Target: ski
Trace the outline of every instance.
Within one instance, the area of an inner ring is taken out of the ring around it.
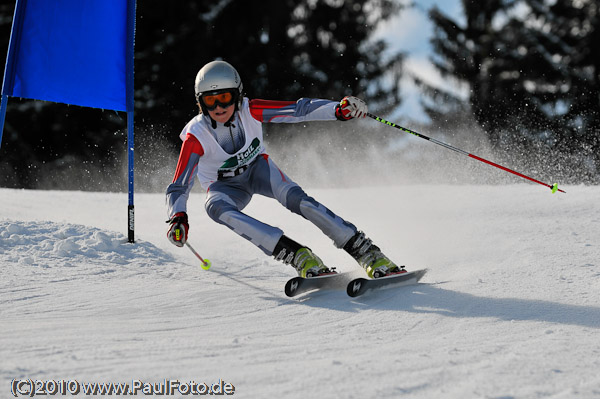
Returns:
[[[424,276],[428,269],[423,269],[405,273],[388,276],[375,279],[363,278],[358,278],[354,279],[348,283],[346,292],[351,297],[356,297],[362,295],[367,292],[374,289],[386,287],[395,287],[413,284],[415,284]]]
[[[299,277],[295,277],[289,280],[288,281],[285,286],[285,293],[289,298],[306,292],[318,289],[336,289],[346,281],[347,281],[347,277],[346,273],[335,273],[316,277],[307,278]]]

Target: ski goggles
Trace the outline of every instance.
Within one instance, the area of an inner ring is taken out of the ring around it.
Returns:
[[[203,104],[205,105],[207,109],[211,111],[215,109],[219,105],[224,108],[225,108],[233,104],[234,100],[234,94],[230,91],[219,92],[221,93],[209,94],[205,94],[201,96]]]

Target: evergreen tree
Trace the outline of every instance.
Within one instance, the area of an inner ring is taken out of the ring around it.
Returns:
[[[546,105],[555,116],[557,128],[551,136],[558,149],[579,157],[586,167],[582,172],[590,176],[592,180],[599,181],[598,174],[600,170],[600,55],[597,50],[600,37],[600,4],[594,0],[558,0],[552,3],[536,0],[527,0],[537,23],[536,28],[544,32],[546,40],[549,44],[544,46],[555,50],[548,54],[557,65],[562,75],[559,84],[554,89],[556,100]]]
[[[430,16],[435,26],[435,34],[432,43],[437,56],[434,60],[434,64],[444,77],[457,79],[468,84],[470,88],[468,101],[476,121],[485,129],[494,145],[500,145],[502,131],[510,116],[519,114],[513,110],[522,108],[527,101],[526,92],[514,81],[519,79],[521,66],[515,75],[507,66],[503,52],[506,48],[502,31],[494,26],[493,22],[509,5],[507,1],[497,0],[486,0],[484,1],[463,1],[465,16],[465,23],[463,27],[435,8],[430,11]],[[460,100],[449,95],[448,97],[456,107]],[[428,106],[428,111],[435,117],[435,110]]]
[[[488,134],[492,144],[497,147],[513,146],[524,152],[539,148],[570,154],[585,153],[585,158],[595,166],[583,171],[589,179],[597,179],[597,169],[600,164],[598,142],[599,73],[597,53],[593,49],[599,34],[598,4],[591,0],[492,0],[488,1],[463,1],[465,16],[464,27],[433,8],[429,14],[436,27],[433,43],[437,58],[435,62],[442,74],[453,77],[470,85],[470,94],[466,104],[450,94],[438,97],[436,101],[452,105],[451,110],[469,108],[479,124]],[[431,116],[440,118],[434,109],[430,108]]]
[[[143,109],[139,111],[143,118],[154,125],[185,118],[196,112],[193,95],[193,83],[196,73],[201,66],[215,59],[223,59],[234,65],[242,77],[248,95],[255,98],[280,99],[292,100],[304,96],[338,99],[347,94],[363,95],[367,100],[387,105],[398,102],[398,87],[384,88],[383,80],[388,70],[401,71],[401,54],[384,61],[383,53],[386,48],[383,41],[371,42],[371,35],[379,23],[399,12],[399,7],[394,0],[364,0],[349,2],[330,0],[270,0],[259,2],[250,2],[242,0],[222,0],[215,5],[203,6],[195,2],[170,8],[166,13],[154,5],[141,3],[138,8],[138,31],[136,37],[136,85]]]
[[[351,2],[336,0],[267,0],[258,2],[242,0],[221,0],[214,2],[171,2],[167,4],[137,1],[135,57],[135,107],[137,174],[150,168],[155,154],[149,155],[148,148],[167,139],[174,149],[179,145],[178,133],[185,122],[198,112],[194,99],[193,83],[196,73],[201,66],[215,59],[223,59],[233,64],[240,72],[248,95],[255,98],[294,100],[302,96],[313,96],[338,100],[346,94],[361,95],[375,108],[399,103],[396,79],[392,88],[384,87],[384,81],[388,70],[397,75],[401,72],[401,54],[384,60],[385,43],[372,41],[371,36],[378,24],[400,10],[395,0],[359,0]],[[105,174],[124,182],[118,157],[125,153],[125,117],[111,111],[94,110],[44,102],[10,100],[4,137],[0,154],[0,185],[12,187],[38,187],[41,170],[50,170],[64,164],[67,169],[81,168],[84,162],[100,164]],[[1,47],[7,49],[14,8],[12,4],[0,6]],[[124,185],[109,187],[114,190],[125,189]]]

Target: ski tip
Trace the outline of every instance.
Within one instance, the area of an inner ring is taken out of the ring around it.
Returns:
[[[414,271],[415,274],[419,280],[429,271],[427,270],[429,269],[426,268],[422,269]]]

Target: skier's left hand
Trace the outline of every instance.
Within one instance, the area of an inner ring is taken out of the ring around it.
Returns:
[[[337,106],[335,113],[337,118],[342,121],[349,120],[353,118],[364,118],[368,112],[368,108],[366,103],[362,100],[356,97],[352,96],[345,96],[340,102]]]

